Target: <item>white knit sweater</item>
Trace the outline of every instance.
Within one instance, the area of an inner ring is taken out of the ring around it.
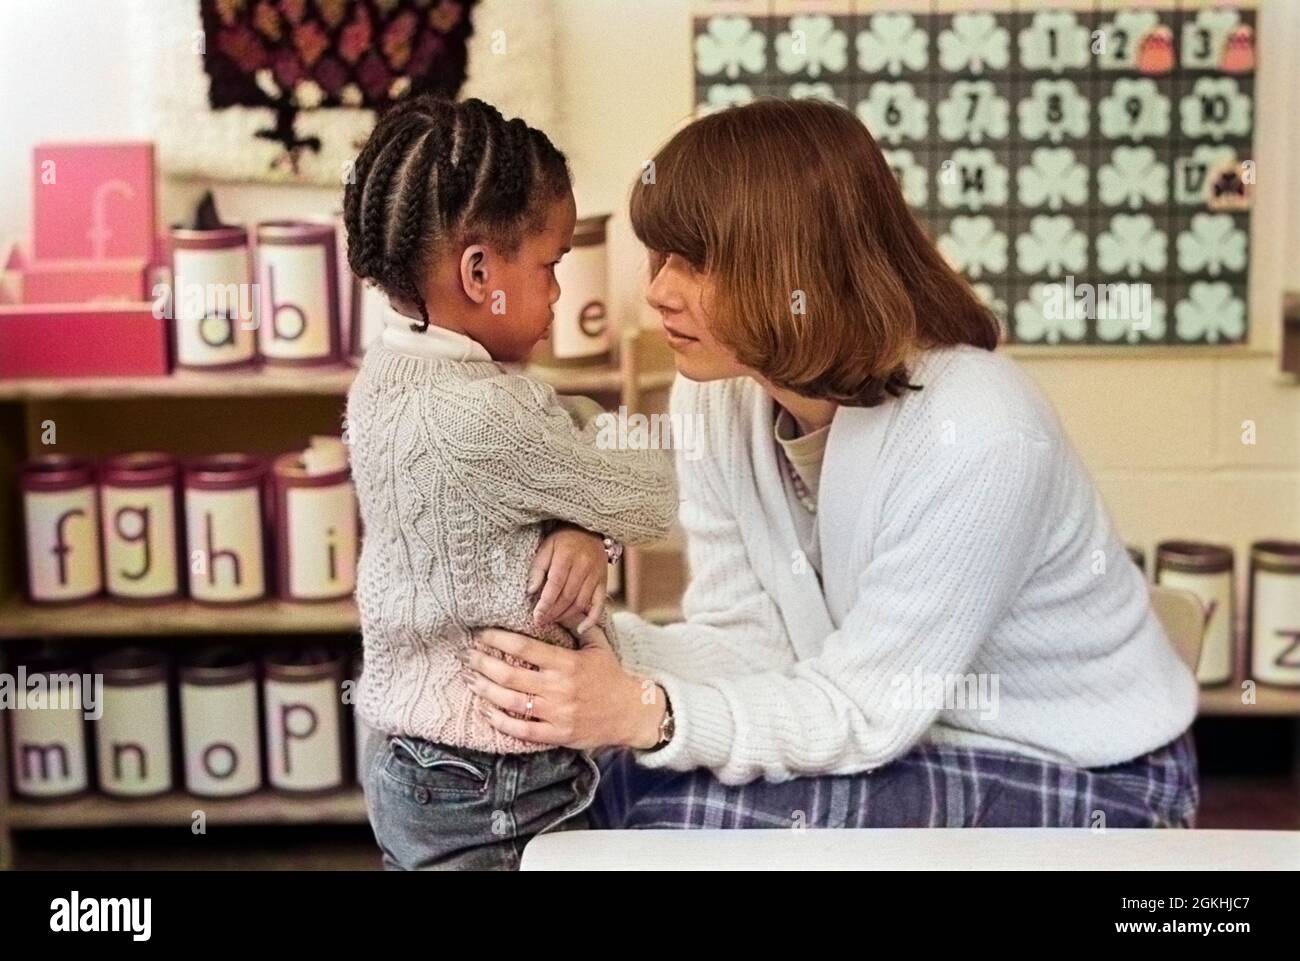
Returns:
[[[1004,355],[965,346],[928,351],[911,375],[924,388],[874,408],[840,408],[832,424],[820,483],[818,514],[823,588],[801,556],[775,453],[772,399],[749,378],[696,384],[678,378],[671,409],[703,430],[704,456],[676,459],[691,578],[683,603],[685,622],[658,628],[626,613],[615,616],[615,644],[625,665],[662,683],[675,710],[676,734],[666,747],[637,755],[644,767],[712,769],[723,783],[857,772],[882,766],[924,740],[1009,752],[1086,767],[1121,763],[1165,744],[1186,729],[1196,714],[1198,688],[1153,614],[1144,577],[1128,557],[1094,485],[1047,401],[1023,372]]]
[[[434,326],[419,334],[409,331],[411,320],[388,310],[382,340],[371,347],[348,394],[347,414],[350,457],[364,529],[356,592],[366,659],[357,692],[357,713],[372,729],[495,753],[537,752],[550,746],[501,734],[480,714],[456,656],[469,648],[472,628],[497,626],[538,636],[547,642],[573,648],[576,640],[558,624],[536,629],[525,592],[527,576],[542,536],[552,520],[565,520],[632,544],[664,537],[678,504],[670,461],[660,451],[602,448],[597,425],[589,416],[595,403],[560,397],[548,386],[497,365],[483,347],[466,336]]]

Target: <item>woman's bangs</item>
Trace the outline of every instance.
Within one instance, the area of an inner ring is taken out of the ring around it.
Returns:
[[[700,165],[685,162],[688,151],[681,142],[683,131],[660,150],[651,163],[644,168],[633,189],[629,206],[631,225],[638,240],[654,255],[678,254],[697,268],[704,269],[710,260],[708,237],[715,234],[709,215],[717,198],[710,200],[710,186],[701,175]]]

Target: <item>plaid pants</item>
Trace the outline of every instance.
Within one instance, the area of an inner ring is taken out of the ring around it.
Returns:
[[[594,754],[603,774],[590,813],[591,828],[788,828],[796,825],[811,828],[993,827],[1193,827],[1199,799],[1195,746],[1190,730],[1163,747],[1131,761],[1104,768],[1082,769],[1005,753],[923,744],[894,762],[872,771],[849,775],[800,777],[780,784],[759,780],[743,785],[724,785],[704,769],[682,772],[647,769],[637,764],[630,749],[608,748]]]

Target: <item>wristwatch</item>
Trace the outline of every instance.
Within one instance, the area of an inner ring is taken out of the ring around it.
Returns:
[[[672,738],[675,732],[675,720],[671,703],[665,688],[659,685],[664,694],[665,706],[665,713],[660,723],[658,741],[651,747],[645,750],[649,752],[657,751],[668,743]]]

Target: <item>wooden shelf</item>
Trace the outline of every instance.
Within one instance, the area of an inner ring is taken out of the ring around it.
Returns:
[[[354,786],[326,795],[302,797],[265,790],[243,798],[225,799],[204,798],[176,792],[152,798],[120,799],[98,794],[91,794],[65,801],[10,800],[6,819],[14,830],[159,826],[189,827],[195,811],[203,811],[209,825],[338,824],[363,824],[368,821],[361,789]]]
[[[682,619],[679,605],[661,605],[647,608],[639,613],[640,618],[651,623],[661,625],[673,623]]]
[[[344,396],[355,376],[355,369],[347,366],[309,369],[266,369],[240,372],[214,372],[178,371],[168,376],[146,377],[49,378],[0,380],[0,401],[75,400],[206,397]],[[619,368],[529,368],[526,373],[549,384],[561,393],[616,393],[622,390],[623,379]],[[671,385],[675,370],[654,370],[641,375],[641,389],[663,388]]]
[[[1202,689],[1200,693],[1199,712],[1200,716],[1300,716],[1300,689],[1287,689],[1257,685],[1255,690],[1256,704],[1241,704],[1242,689],[1240,680],[1221,688]]]
[[[358,613],[352,599],[315,603],[296,603],[274,600],[249,605],[225,607],[199,604],[189,599],[152,606],[129,605],[99,598],[82,604],[53,607],[33,605],[18,597],[0,603],[0,638],[44,639],[54,637],[79,637],[252,634],[345,633],[359,629]]]
[[[151,606],[133,606],[99,598],[84,604],[55,607],[34,606],[19,597],[0,602],[0,640],[70,637],[151,637],[213,635],[337,634],[359,631],[359,617],[353,600],[313,604],[274,601],[229,608],[201,605],[189,600]],[[1203,716],[1300,716],[1300,691],[1258,685],[1255,704],[1242,704],[1240,681],[1221,688],[1201,690],[1199,713]],[[662,624],[681,619],[680,606],[666,603],[639,612],[646,621]]]
[[[96,400],[151,398],[285,396],[295,395],[345,395],[355,375],[353,367],[337,367],[291,370],[269,368],[257,371],[215,372],[178,371],[168,376],[144,377],[63,378],[0,380],[0,400],[46,400],[61,399]]]
[[[0,640],[70,637],[117,637],[207,635],[317,634],[346,633],[359,630],[359,616],[353,600],[313,603],[273,601],[227,608],[185,600],[150,606],[128,605],[100,598],[83,604],[49,607],[30,604],[18,596],[0,602]],[[677,606],[664,606],[641,612],[645,620],[664,624],[681,617]],[[622,610],[622,605],[614,604],[612,610]]]

